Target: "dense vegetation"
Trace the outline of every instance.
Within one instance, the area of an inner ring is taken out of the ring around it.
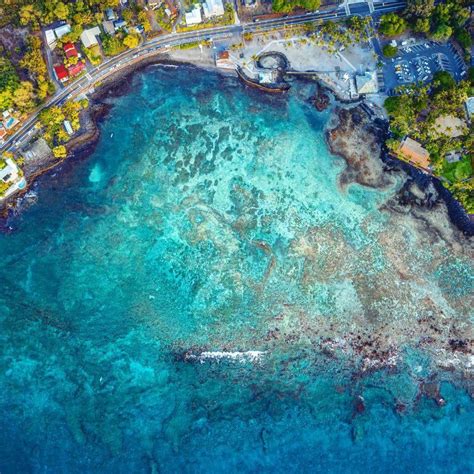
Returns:
[[[286,13],[290,12],[295,9],[299,8],[311,11],[318,9],[321,3],[320,0],[272,0],[272,7],[275,12],[279,12]]]
[[[401,34],[409,28],[416,33],[426,34],[430,38],[439,41],[444,41],[454,37],[464,49],[465,52],[469,59],[470,54],[469,50],[472,43],[472,38],[466,28],[466,24],[470,17],[469,5],[471,0],[445,0],[437,3],[433,0],[407,0],[407,6],[402,14],[394,13],[390,13],[382,16],[379,29],[380,33],[389,36],[395,36]]]
[[[88,107],[88,101],[84,99],[79,101],[69,101],[61,106],[53,106],[43,110],[39,116],[39,121],[44,130],[43,136],[50,146],[52,146],[56,157],[60,158],[63,151],[62,144],[69,140],[69,136],[64,127],[64,120],[68,120],[71,124],[72,129],[75,131],[79,130],[80,126],[79,114],[82,109]]]
[[[327,47],[330,53],[334,53],[340,48],[368,41],[373,33],[369,17],[364,17],[354,16],[341,23],[329,21],[324,22],[313,37],[317,44]]]
[[[383,34],[387,36],[395,36],[400,34],[404,32],[407,28],[407,24],[404,18],[395,13],[389,13],[384,15],[383,15],[380,22],[379,31]]]
[[[456,37],[460,39],[464,46],[470,46],[470,37],[466,30],[463,28],[469,18],[469,1],[457,0],[446,0],[435,5],[434,0],[408,0],[404,15],[407,19],[415,32],[426,33],[435,39],[445,40],[449,38],[454,33]]]
[[[390,58],[394,57],[396,56],[398,52],[398,48],[389,44],[387,44],[383,47],[382,51],[385,57]]]
[[[52,85],[48,79],[47,68],[41,52],[41,40],[35,36],[30,36],[27,40],[19,60],[17,58],[14,63],[8,51],[0,49],[0,111],[7,110],[13,108],[20,112],[29,112],[52,92]]]
[[[119,0],[78,0],[75,2],[71,2],[56,0],[38,0],[32,1],[12,0],[11,4],[16,5],[13,21],[22,25],[30,25],[33,29],[37,29],[41,26],[47,25],[57,20],[65,20],[74,25],[89,25],[94,24],[102,20],[102,13],[104,9],[111,7],[117,7],[119,4]]]
[[[418,85],[402,88],[399,95],[387,98],[385,106],[390,116],[390,125],[393,136],[387,143],[390,148],[395,150],[398,146],[400,139],[407,135],[421,142],[430,154],[430,160],[435,174],[441,177],[444,184],[464,206],[468,212],[474,213],[474,183],[472,162],[474,155],[474,141],[473,126],[466,123],[465,100],[474,93],[474,84],[466,81],[457,84],[447,72],[439,72],[435,76],[431,87]],[[453,136],[452,129],[440,130],[439,121],[441,117],[452,117],[462,120],[465,125],[459,130],[460,136]],[[461,159],[453,163],[449,163],[446,159],[446,153],[455,152],[461,154]]]

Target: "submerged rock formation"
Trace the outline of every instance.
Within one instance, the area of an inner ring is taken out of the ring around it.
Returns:
[[[385,167],[380,157],[385,136],[385,129],[382,121],[372,121],[366,112],[360,106],[349,109],[336,108],[336,124],[326,132],[327,140],[332,153],[341,157],[346,161],[347,167],[340,177],[340,183],[343,188],[352,182],[375,188],[386,187],[391,181],[385,172]]]

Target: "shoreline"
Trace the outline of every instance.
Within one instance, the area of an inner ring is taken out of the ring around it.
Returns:
[[[391,174],[404,172],[407,176],[401,190],[397,192],[381,210],[390,212],[394,219],[403,219],[407,214],[424,228],[427,236],[436,235],[450,240],[452,245],[467,245],[466,239],[460,240],[460,232],[447,233],[437,227],[436,217],[443,214],[436,213],[432,208],[439,202],[438,198],[433,202],[428,198],[405,197],[406,193],[411,193],[410,185],[414,182],[407,170],[403,170],[403,163],[393,160],[385,162],[384,142],[386,130],[382,120],[374,124],[366,112],[359,106],[343,104],[336,100],[333,116],[327,125],[326,136],[339,127],[341,119],[350,120],[347,124],[351,132],[360,134],[361,146],[357,157],[347,154],[355,149],[352,143],[344,150],[338,149],[333,142],[326,140],[331,152],[345,160],[346,168],[339,176],[340,183],[343,187],[355,182],[373,189],[383,189],[391,184]],[[155,65],[196,68],[205,69],[193,64],[161,58],[142,62],[114,75],[90,96],[90,107],[83,112],[84,127],[68,144],[68,158],[54,164],[38,174],[37,178],[56,169],[61,165],[74,166],[76,160],[87,159],[94,150],[100,138],[100,123],[107,117],[113,106],[108,100],[117,98],[127,93],[132,86],[131,79],[133,74]],[[403,348],[389,346],[383,337],[383,333],[381,329],[373,340],[357,339],[357,334],[345,334],[345,341],[357,355],[360,366],[353,376],[361,377],[378,369],[397,370],[396,361]],[[453,382],[466,378],[469,353],[464,354],[463,347],[448,347],[447,342],[423,322],[419,322],[425,334],[430,334],[435,341],[434,349],[441,348],[437,358],[437,369],[442,375],[440,379],[451,378]],[[321,351],[329,354],[331,358],[336,357],[340,348],[335,338],[320,340]],[[432,177],[418,172],[418,184],[425,182],[426,189],[432,181]],[[374,163],[379,167],[378,174],[372,176],[365,173]],[[451,364],[451,355],[459,358],[459,367]],[[405,207],[398,202],[404,197],[410,202]],[[445,224],[454,229],[453,221],[449,220]],[[368,137],[372,134],[373,143],[368,143]],[[341,138],[347,140],[347,129]],[[366,150],[365,157],[361,155],[365,146]],[[357,110],[360,116],[353,118]],[[374,152],[373,146],[377,147],[378,153]],[[328,334],[332,334],[332,329],[328,329]],[[431,220],[425,217],[432,214]],[[370,159],[370,163],[363,162]]]
[[[81,128],[71,140],[65,144],[67,151],[67,158],[47,163],[45,167],[39,166],[37,170],[26,176],[28,184],[25,189],[5,200],[0,206],[0,219],[5,223],[0,227],[7,227],[7,222],[11,215],[21,211],[21,201],[39,178],[69,162],[85,159],[93,153],[100,138],[100,123],[107,117],[112,107],[106,100],[121,97],[129,92],[132,84],[130,79],[137,73],[153,66],[194,68],[227,77],[232,77],[242,84],[236,71],[227,70],[219,68],[208,61],[177,59],[168,54],[146,58],[112,74],[88,97],[89,107],[81,113]],[[412,181],[424,191],[433,183],[439,197],[446,205],[449,222],[463,233],[465,237],[474,237],[474,222],[460,204],[436,177],[423,173],[412,166],[390,156],[384,142],[388,132],[387,123],[379,118],[372,123],[371,132],[376,135],[376,144],[380,147],[380,151],[372,161],[381,164],[385,173],[395,169],[407,175],[407,181]],[[368,182],[361,178],[354,166],[354,149],[342,150],[334,146],[328,136],[339,127],[341,111],[361,111],[360,106],[365,99],[348,102],[340,99],[337,93],[318,80],[314,83],[325,93],[330,93],[336,103],[333,116],[330,120],[326,132],[326,142],[331,152],[345,160],[346,169],[340,174],[343,188],[353,180],[362,185],[377,188],[384,187],[387,183],[386,176],[381,176],[382,185]],[[361,112],[369,118],[367,112]],[[245,88],[250,86],[243,84]]]
[[[168,54],[161,55],[146,58],[128,66],[112,74],[88,96],[89,107],[81,112],[80,118],[81,128],[65,145],[67,152],[67,157],[63,159],[48,159],[42,166],[38,165],[34,171],[25,174],[27,181],[26,187],[3,201],[0,205],[0,232],[8,226],[8,220],[13,216],[22,212],[22,206],[24,198],[40,178],[71,162],[88,158],[94,151],[100,138],[100,124],[108,115],[113,106],[105,101],[109,99],[119,98],[130,91],[131,83],[130,79],[136,74],[150,67],[158,65],[165,67],[188,67],[219,74],[223,76],[238,78],[232,71],[219,69],[211,64],[207,64],[203,61],[196,61],[197,65],[188,61],[175,59]]]

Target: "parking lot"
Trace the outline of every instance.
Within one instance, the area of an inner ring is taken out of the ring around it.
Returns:
[[[451,43],[440,43],[430,41],[423,43],[400,46],[396,57],[391,59],[383,58],[383,66],[382,71],[379,76],[379,81],[383,80],[385,92],[389,95],[394,94],[394,88],[415,82],[420,82],[425,83],[431,80],[435,72],[443,70],[449,72],[456,80],[460,80],[464,78],[466,74],[466,67],[464,61],[454,48]]]

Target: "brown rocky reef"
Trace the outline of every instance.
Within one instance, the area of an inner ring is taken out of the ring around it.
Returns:
[[[335,120],[336,124],[325,133],[331,152],[341,157],[346,161],[347,167],[340,175],[340,183],[343,188],[352,182],[375,188],[385,187],[391,182],[384,170],[384,164],[380,158],[385,137],[385,130],[383,124],[379,121],[373,121],[359,105],[349,109],[338,107],[335,111],[336,116]]]

